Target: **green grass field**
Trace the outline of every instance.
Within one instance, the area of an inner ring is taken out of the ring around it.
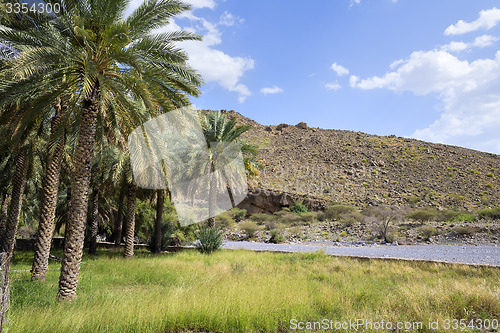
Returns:
[[[425,327],[429,321],[439,320],[440,328],[446,319],[500,319],[500,269],[431,263],[337,258],[318,253],[302,254],[261,253],[224,250],[208,256],[192,251],[154,256],[145,252],[138,252],[135,258],[126,260],[118,253],[102,249],[96,257],[83,259],[77,298],[72,304],[59,303],[56,298],[60,264],[52,262],[45,283],[30,283],[31,252],[16,253],[16,260],[11,267],[12,288],[11,305],[6,324],[6,332],[238,332],[294,331],[290,321],[311,322],[327,319],[335,322],[364,319],[374,322],[423,322],[423,329],[407,331],[432,332],[450,332],[454,330],[431,330]]]

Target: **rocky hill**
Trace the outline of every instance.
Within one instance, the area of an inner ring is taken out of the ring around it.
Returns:
[[[236,116],[239,124],[249,124],[254,127],[244,135],[251,142],[258,145],[260,153],[259,158],[265,166],[260,175],[262,188],[279,193],[285,192],[301,196],[307,196],[325,201],[362,205],[382,203],[390,205],[411,205],[416,207],[435,206],[433,207],[472,209],[480,207],[491,207],[500,205],[500,156],[455,146],[437,144],[411,139],[393,136],[380,136],[351,131],[310,128],[304,123],[293,125],[282,124],[275,126],[262,125],[233,111],[224,111],[231,117]]]

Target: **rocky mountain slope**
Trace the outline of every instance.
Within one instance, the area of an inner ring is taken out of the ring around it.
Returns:
[[[474,209],[480,207],[491,207],[500,205],[500,156],[455,146],[437,144],[411,139],[393,136],[380,136],[351,131],[310,128],[307,124],[267,126],[258,123],[233,111],[225,111],[230,117],[235,116],[240,124],[250,124],[254,128],[245,134],[246,139],[259,146],[259,158],[265,166],[260,175],[262,188],[278,193],[285,192],[298,196],[316,198],[322,201],[345,203],[361,206],[367,204],[409,205],[417,207],[432,206],[446,208]]]

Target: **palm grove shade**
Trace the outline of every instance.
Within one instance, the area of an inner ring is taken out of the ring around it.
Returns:
[[[48,114],[53,102],[58,98],[69,96],[70,115],[77,126],[76,148],[73,161],[72,194],[69,209],[64,252],[59,283],[59,296],[63,299],[75,298],[81,260],[95,140],[100,118],[112,115],[117,118],[121,131],[126,132],[145,121],[151,116],[189,104],[189,95],[198,96],[202,79],[187,64],[187,55],[175,46],[175,42],[186,40],[197,40],[200,36],[184,31],[156,33],[156,29],[168,24],[170,18],[190,8],[181,2],[169,0],[146,1],[125,18],[125,12],[129,4],[128,0],[67,0],[61,3],[61,12],[49,16],[36,13],[19,14],[2,20],[4,27],[0,29],[0,42],[16,50],[17,55],[2,72],[1,91],[10,93],[0,93],[0,111],[12,104],[30,102],[19,119],[19,128],[28,130],[30,123]]]

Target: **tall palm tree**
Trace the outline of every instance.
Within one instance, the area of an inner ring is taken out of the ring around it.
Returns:
[[[6,252],[10,258],[12,254],[15,241],[15,236],[19,222],[24,192],[26,183],[29,164],[28,147],[24,145],[17,154],[16,161],[16,170],[12,182],[12,188],[11,201],[8,212],[8,216],[4,228],[4,234],[2,240],[2,244],[0,244],[0,252]]]
[[[65,246],[59,282],[59,298],[70,300],[75,297],[81,261],[92,164],[98,115],[112,101],[119,107],[116,111],[124,122],[137,123],[144,121],[134,113],[134,104],[129,101],[131,96],[139,100],[154,114],[160,107],[164,112],[189,103],[188,95],[198,96],[201,78],[188,67],[186,54],[174,46],[175,41],[198,40],[199,36],[188,32],[152,33],[156,29],[168,23],[171,17],[190,8],[176,0],[154,0],[145,2],[128,17],[124,18],[128,0],[68,0],[61,3],[61,11],[50,20],[40,19],[33,14],[33,20],[38,20],[38,31],[0,30],[0,40],[21,51],[12,68],[13,73],[30,73],[25,79],[12,81],[4,86],[16,96],[24,96],[29,89],[40,90],[47,86],[51,87],[38,98],[37,109],[69,91],[79,94],[80,105],[78,112],[79,129],[75,155],[70,208],[66,230]],[[0,104],[9,102],[9,98],[0,99]],[[36,87],[42,77],[46,83]],[[71,52],[67,52],[67,44],[71,45]],[[62,58],[65,66],[61,65]]]
[[[202,168],[208,169],[213,173],[215,170],[215,160],[221,157],[220,152],[216,151],[218,144],[229,144],[234,143],[245,154],[251,154],[245,158],[250,159],[252,155],[255,155],[256,148],[240,138],[242,134],[251,129],[250,125],[237,125],[237,121],[235,117],[229,119],[221,112],[210,112],[207,114],[200,114],[201,124],[205,139],[209,148],[210,164]],[[218,181],[216,177],[210,177],[209,193],[209,216],[213,216],[208,219],[208,225],[212,228],[215,224],[215,214],[217,194],[216,191],[217,186],[216,182]],[[233,209],[235,204],[232,191],[229,185],[229,177],[222,168],[223,182],[226,187]],[[244,166],[251,166],[250,160]]]
[[[59,99],[59,103],[55,104],[55,111],[51,123],[51,129],[50,142],[55,149],[48,149],[46,166],[42,186],[42,193],[40,211],[40,218],[38,227],[37,238],[35,245],[35,252],[31,272],[31,280],[37,280],[44,281],[48,267],[49,254],[52,240],[58,195],[59,182],[63,155],[64,154],[65,138],[64,128],[61,124],[65,115],[68,106]]]
[[[137,189],[135,183],[128,183],[127,202],[127,209],[126,232],[125,239],[126,237],[124,254],[125,258],[133,257],[134,253],[134,239],[135,223],[136,201],[136,197]]]

